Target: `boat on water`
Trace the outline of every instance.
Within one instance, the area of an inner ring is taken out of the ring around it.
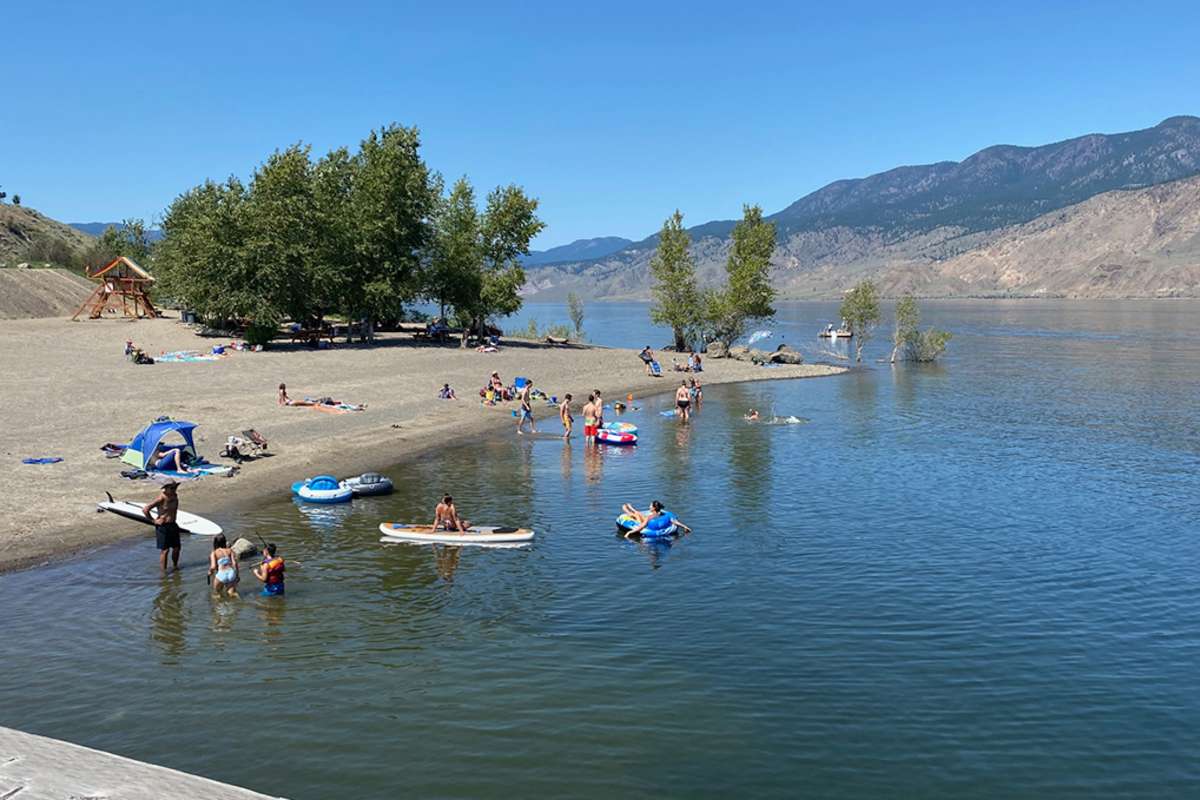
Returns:
[[[836,329],[830,324],[820,331],[818,335],[821,338],[836,339],[853,337],[853,332],[844,326]]]

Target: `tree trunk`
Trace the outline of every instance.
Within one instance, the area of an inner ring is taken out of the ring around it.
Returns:
[[[861,363],[862,359],[863,339],[861,335],[855,336],[856,350],[856,363]]]
[[[673,328],[675,348],[677,352],[685,352],[687,345],[682,329],[678,328]]]

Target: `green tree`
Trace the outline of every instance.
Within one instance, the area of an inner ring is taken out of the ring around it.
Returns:
[[[570,292],[567,297],[568,313],[570,317],[574,331],[575,338],[578,340],[583,340],[584,304],[580,297],[574,292]]]
[[[685,350],[702,326],[704,312],[702,295],[697,287],[694,267],[689,250],[690,238],[682,224],[683,216],[677,209],[663,224],[657,250],[650,263],[650,271],[655,281],[652,291],[653,301],[649,314],[653,323],[670,327],[673,333],[675,349],[679,351]]]
[[[355,317],[398,316],[404,304],[421,295],[423,254],[432,236],[432,220],[436,203],[436,182],[419,154],[420,141],[418,129],[393,124],[370,133],[353,159],[353,180],[347,208],[354,245],[353,266],[344,284],[343,311]]]
[[[776,246],[776,231],[774,223],[764,221],[761,207],[745,205],[743,218],[732,231],[730,251],[726,266],[728,284],[721,290],[711,290],[705,293],[705,313],[710,333],[714,339],[728,345],[743,335],[749,321],[772,318],[776,312],[772,305],[776,293],[770,281],[770,260]]]
[[[119,225],[110,225],[101,233],[100,237],[84,251],[82,259],[84,268],[93,269],[105,266],[117,257],[122,256],[129,258],[143,267],[148,267],[152,248],[149,240],[145,221],[141,219],[126,219]]]
[[[18,194],[14,194],[12,198],[12,204],[16,206],[21,206],[21,196]]]
[[[519,261],[520,256],[528,254],[530,242],[545,227],[545,223],[536,216],[538,201],[525,195],[524,191],[515,185],[497,188],[489,193],[481,224],[482,249],[483,255],[481,290],[473,306],[474,329],[482,336],[485,322],[490,315],[507,316],[521,309],[522,301],[519,291],[526,280]]]
[[[941,356],[953,335],[947,332],[932,327],[924,331],[919,330],[920,312],[915,299],[911,294],[906,294],[896,303],[895,316],[895,328],[893,339],[892,364],[898,360],[922,362],[932,362]]]
[[[865,280],[854,286],[845,296],[841,305],[840,314],[854,335],[856,351],[856,361],[861,363],[863,349],[866,343],[871,337],[875,328],[879,324],[881,317],[876,284],[869,280]]]
[[[470,325],[469,308],[482,289],[483,248],[480,217],[473,188],[468,180],[464,177],[456,181],[447,197],[439,198],[434,219],[434,234],[429,248],[424,293],[427,298],[439,304],[441,315],[445,318],[447,307],[468,312],[458,321],[462,326]]]

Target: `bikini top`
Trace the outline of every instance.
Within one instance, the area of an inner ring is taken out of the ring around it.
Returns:
[[[228,555],[224,555],[218,558],[218,565],[222,567],[227,567],[232,566],[232,560]]]

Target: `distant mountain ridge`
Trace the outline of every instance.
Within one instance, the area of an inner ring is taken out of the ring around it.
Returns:
[[[851,279],[880,275],[899,267],[938,263],[984,246],[1012,227],[1038,220],[1102,194],[1159,185],[1200,174],[1200,117],[1176,116],[1146,130],[1107,135],[1092,134],[1037,147],[999,145],[983,149],[962,161],[900,167],[863,178],[835,181],[767,217],[776,223],[780,241],[774,258],[776,283],[782,291],[802,296],[832,296],[844,290]],[[553,299],[569,291],[602,298],[646,298],[650,283],[647,265],[658,240],[656,234],[608,256],[527,270],[526,296]],[[734,221],[715,221],[689,229],[701,282],[718,280]],[[925,281],[925,288],[933,295],[971,294],[977,290],[969,281]],[[1134,287],[1091,284],[1088,290],[1108,296]],[[1061,275],[1054,292],[1072,294],[1071,281]],[[1009,291],[991,287],[986,293]],[[1145,213],[1145,205],[1130,213]]]
[[[107,228],[112,227],[120,230],[124,228],[124,223],[120,222],[89,222],[85,223],[67,223],[70,227],[94,237],[98,237],[102,235]],[[163,236],[161,229],[157,228],[151,228],[146,231],[148,240],[152,243],[161,240]]]
[[[526,265],[539,265],[560,262],[579,261],[600,258],[613,254],[632,245],[634,241],[620,237],[600,237],[588,239],[579,239],[568,244],[555,247],[542,251],[533,251],[521,261]]]

